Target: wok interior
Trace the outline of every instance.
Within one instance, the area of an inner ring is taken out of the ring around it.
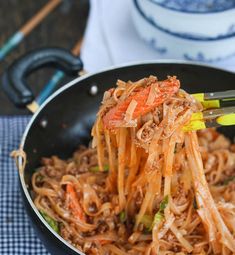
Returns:
[[[82,144],[87,144],[91,138],[90,131],[96,117],[97,112],[103,96],[104,91],[115,86],[117,78],[125,81],[130,80],[134,81],[150,75],[155,75],[160,79],[164,79],[168,75],[177,75],[181,83],[181,87],[190,93],[201,92],[211,92],[231,89],[235,89],[235,74],[204,66],[189,64],[170,63],[158,64],[154,64],[146,64],[124,67],[111,70],[92,75],[78,82],[65,90],[45,105],[35,119],[27,135],[24,145],[24,150],[27,155],[27,163],[25,171],[25,182],[30,189],[30,182],[32,174],[39,165],[41,157],[48,157],[52,155],[57,155],[62,158],[67,158]],[[223,128],[220,131],[233,140],[235,132],[235,126]],[[98,87],[98,92],[95,96],[90,94],[90,88],[95,85]]]

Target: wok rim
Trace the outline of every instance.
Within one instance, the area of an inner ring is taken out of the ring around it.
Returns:
[[[101,69],[100,71],[92,72],[81,76],[67,83],[57,90],[45,100],[39,108],[33,115],[26,127],[20,142],[20,147],[23,151],[24,149],[25,142],[32,125],[41,111],[46,107],[48,103],[49,103],[60,94],[69,88],[75,85],[79,82],[97,74],[104,73],[102,72],[111,71],[120,68],[143,65],[154,64],[185,64],[198,66],[205,67],[233,74],[235,75],[235,72],[233,72],[224,68],[219,68],[211,65],[193,61],[178,60],[172,59],[159,59],[161,60],[141,61],[136,61],[130,62],[120,65],[113,65],[108,68]],[[24,171],[19,171],[20,183],[21,187],[26,198],[31,208],[47,229],[49,231],[65,245],[72,250],[78,254],[87,255],[76,248],[67,241],[61,236],[52,229],[45,220],[36,207],[29,193],[24,177]],[[18,168],[23,165],[23,158],[19,156],[17,162]],[[27,159],[27,154],[26,157]]]

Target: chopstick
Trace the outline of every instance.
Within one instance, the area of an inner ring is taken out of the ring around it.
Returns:
[[[0,49],[0,61],[4,59],[8,53],[10,53],[12,49],[16,47],[24,38],[25,37],[39,24],[44,20],[44,18],[48,16],[62,1],[63,0],[51,0],[37,13],[25,24],[12,36],[8,39]]]
[[[194,98],[202,103],[204,111],[195,113],[193,113],[191,119],[189,123],[183,127],[183,130],[186,131],[198,130],[213,127],[217,127],[235,125],[235,90],[227,90],[229,91],[216,92],[191,94]]]

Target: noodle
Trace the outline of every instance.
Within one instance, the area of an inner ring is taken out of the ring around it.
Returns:
[[[45,218],[56,224],[59,233],[62,237],[87,254],[116,255],[130,254],[134,255],[207,254],[215,254],[230,255],[235,253],[235,146],[226,138],[213,129],[184,133],[181,128],[188,122],[194,112],[202,111],[202,106],[183,90],[179,89],[179,81],[174,77],[169,77],[163,81],[158,81],[156,77],[151,76],[135,82],[117,80],[117,87],[106,91],[92,131],[93,140],[91,148],[82,147],[76,151],[71,159],[62,160],[55,156],[42,160],[42,166],[33,174],[32,181],[33,194],[35,205]]]

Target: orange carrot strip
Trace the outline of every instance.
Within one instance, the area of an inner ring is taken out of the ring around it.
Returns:
[[[132,119],[136,119],[136,118],[149,112],[156,107],[161,104],[167,99],[177,92],[180,86],[180,82],[174,77],[170,77],[166,80],[162,81],[157,81],[157,86],[158,90],[155,97],[154,102],[150,105],[146,104],[151,88],[151,86],[146,87],[134,93],[125,100],[123,102],[119,102],[116,106],[110,109],[103,118],[104,126],[108,129],[116,128],[115,124],[124,120],[125,114],[128,107],[132,100],[136,100],[137,104],[132,116]]]
[[[113,242],[110,240],[98,240],[98,242],[102,245],[108,244]]]
[[[74,188],[72,184],[67,184],[66,187],[66,193],[68,200],[68,204],[69,208],[74,216],[80,219],[81,220],[85,220],[85,216],[82,208],[78,200],[77,195]]]

